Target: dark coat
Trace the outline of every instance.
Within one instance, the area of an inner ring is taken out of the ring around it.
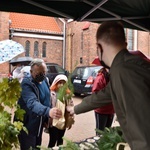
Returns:
[[[24,122],[23,120],[24,125],[28,130],[29,133],[33,135],[38,135],[41,127],[45,119],[47,119],[49,116],[50,106],[50,99],[49,97],[49,102],[47,102],[47,104],[49,103],[49,105],[46,106],[40,102],[39,93],[39,91],[35,83],[32,78],[33,77],[26,77],[28,78],[24,78],[21,84],[22,90],[21,97],[18,102],[18,103],[22,109],[24,109],[26,112],[24,116]],[[46,82],[47,87],[49,90],[49,86],[46,80],[42,82]],[[49,96],[50,98],[50,93],[46,96]]]
[[[137,56],[131,54],[126,50],[121,50],[116,56],[112,64],[110,71],[110,81],[104,90],[102,90],[88,97],[85,97],[81,103],[74,108],[76,114],[82,113],[106,105],[112,101],[120,124],[127,142],[128,142],[132,150],[150,150],[150,63]]]

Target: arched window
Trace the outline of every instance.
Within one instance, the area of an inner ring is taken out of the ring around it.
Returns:
[[[44,42],[43,41],[42,48],[42,57],[46,57],[46,44],[48,43]]]
[[[30,56],[30,41],[27,40],[25,43],[25,56]]]
[[[39,55],[39,45],[38,47],[39,44],[36,40],[34,43],[34,57],[38,57]]]

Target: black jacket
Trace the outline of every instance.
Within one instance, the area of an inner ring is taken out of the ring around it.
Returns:
[[[127,142],[128,142],[132,150],[150,150],[150,136],[149,138],[150,132],[150,63],[137,56],[131,54],[126,50],[121,50],[116,56],[112,64],[110,71],[110,81],[104,90],[102,90],[88,97],[85,97],[81,103],[74,108],[76,114],[82,113],[106,105],[112,101],[120,124]]]

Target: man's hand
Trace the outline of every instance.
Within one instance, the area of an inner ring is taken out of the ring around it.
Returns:
[[[67,107],[66,105],[66,110],[71,114],[69,115],[74,115],[74,107],[69,105]]]
[[[49,116],[54,119],[58,119],[62,117],[62,111],[59,109],[55,107],[53,108],[51,108],[49,112]]]

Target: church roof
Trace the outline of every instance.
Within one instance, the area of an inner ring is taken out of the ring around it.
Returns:
[[[36,15],[27,14],[17,13],[10,13],[10,17],[9,17],[11,21],[10,28],[16,29],[24,31],[36,32],[47,33],[58,34],[62,34],[62,33],[61,29],[56,21],[57,20],[53,17],[42,16]]]

